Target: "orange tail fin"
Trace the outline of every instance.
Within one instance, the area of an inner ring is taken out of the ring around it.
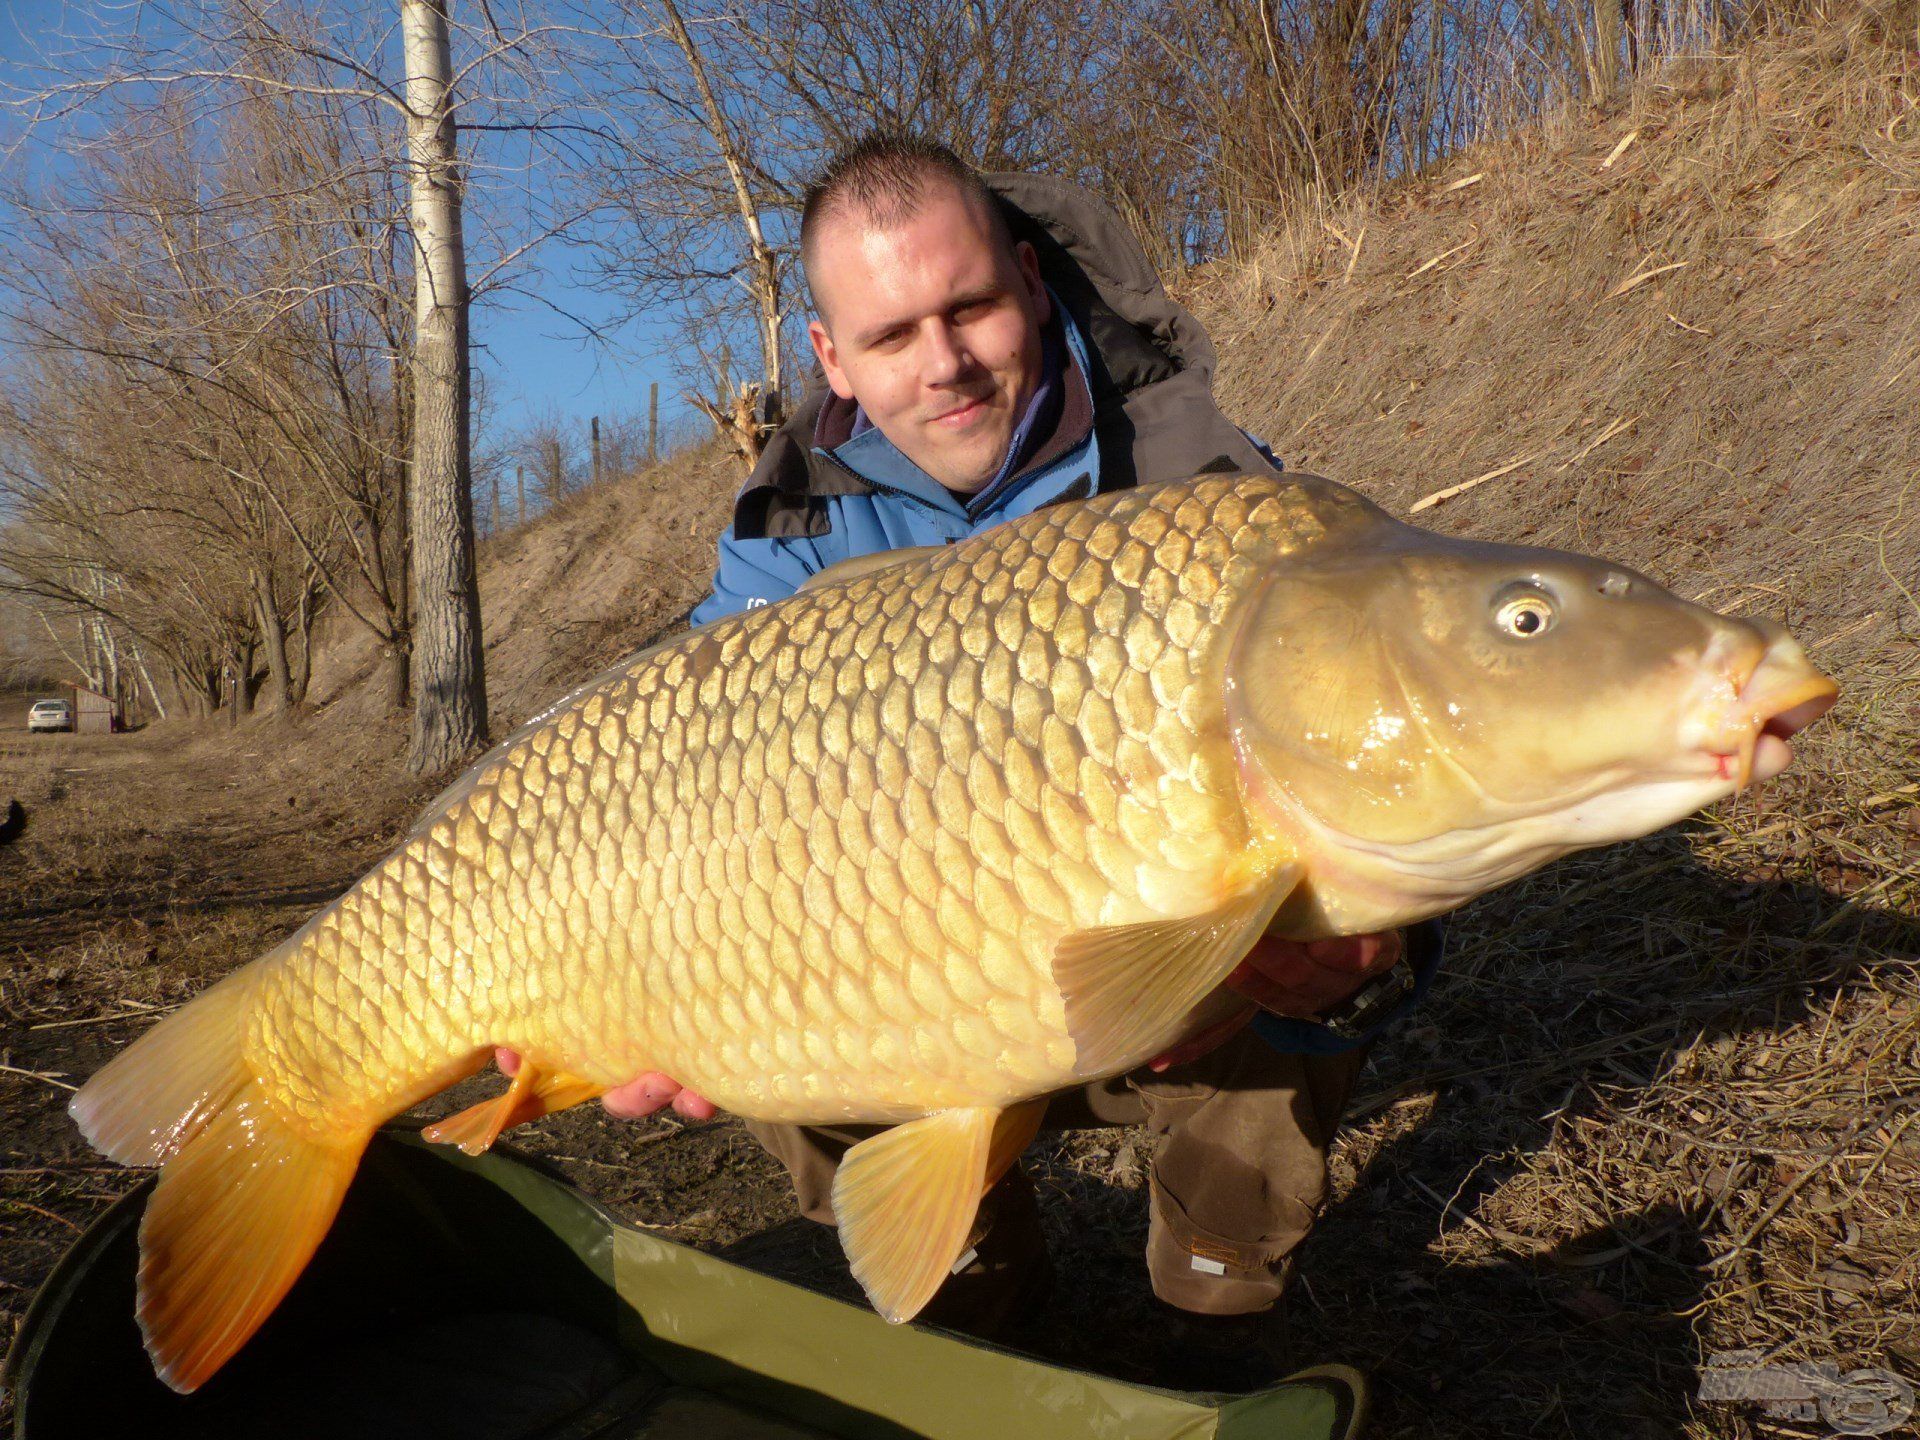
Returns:
[[[247,1341],[299,1276],[334,1218],[372,1130],[334,1142],[317,1142],[300,1133],[275,1109],[248,1068],[241,1050],[249,976],[243,970],[168,1018],[94,1077],[73,1099],[71,1111],[92,1144],[122,1163],[166,1166],[141,1222],[137,1314],[159,1378],[183,1393],[197,1388]]]
[[[147,1348],[161,1379],[182,1393],[196,1389],[253,1335],[299,1276],[332,1223],[371,1132],[346,1145],[321,1146],[295,1133],[250,1084],[196,1136],[166,1168],[141,1223],[137,1313]]]

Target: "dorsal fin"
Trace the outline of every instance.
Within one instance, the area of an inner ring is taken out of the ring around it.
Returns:
[[[947,547],[939,545],[900,548],[856,556],[829,566],[809,577],[798,589],[802,592],[857,579],[886,568],[941,553]]]

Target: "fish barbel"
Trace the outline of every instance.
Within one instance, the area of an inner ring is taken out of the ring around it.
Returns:
[[[376,1125],[483,1067],[497,1044],[525,1057],[508,1091],[429,1132],[478,1152],[503,1130],[658,1069],[741,1116],[782,1122],[896,1122],[846,1155],[833,1197],[851,1267],[882,1314],[905,1320],[928,1300],[965,1246],[980,1196],[1030,1139],[1050,1091],[1135,1067],[1179,1039],[1263,931],[1299,938],[1375,931],[1439,913],[1571,850],[1646,833],[1786,765],[1786,737],[1830,706],[1836,690],[1777,626],[1716,616],[1617,566],[1559,552],[1452,541],[1404,524],[1332,481],[1296,474],[1205,477],[1052,507],[950,547],[866,557],[828,571],[793,598],[711,623],[616,666],[518,730],[437,801],[397,850],[284,943],[162,1022],[81,1089],[71,1109],[92,1144],[122,1163],[165,1166],[142,1223],[137,1313],[159,1374],[192,1390],[246,1341],[308,1262]]]

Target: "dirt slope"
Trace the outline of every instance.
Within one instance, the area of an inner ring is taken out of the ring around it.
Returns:
[[[1913,2],[1674,71],[1612,115],[1578,117],[1458,158],[1445,174],[1332,210],[1282,217],[1270,254],[1186,286],[1223,345],[1222,402],[1295,464],[1353,482],[1401,513],[1422,495],[1504,471],[1417,517],[1441,529],[1605,552],[1710,603],[1785,617],[1847,686],[1846,703],[1809,738],[1804,763],[1763,798],[1631,846],[1572,860],[1457,917],[1448,976],[1420,1016],[1379,1047],[1337,1156],[1335,1201],[1304,1255],[1287,1333],[1300,1364],[1342,1359],[1375,1375],[1380,1435],[1747,1436],[1774,1432],[1756,1411],[1695,1401],[1708,1356],[1745,1345],[1782,1360],[1884,1366],[1920,1380],[1920,1010],[1913,923],[1920,879],[1920,74]],[[398,727],[376,718],[373,648],[340,625],[315,672],[313,716],[218,734],[0,748],[0,768],[35,811],[34,826],[0,865],[0,1337],[63,1242],[128,1182],[89,1156],[62,1118],[63,1089],[168,1006],[288,931],[391,841],[429,792],[398,769]],[[493,709],[500,730],[680,618],[703,590],[735,475],[716,457],[695,457],[592,492],[485,548],[481,570]],[[529,1139],[610,1203],[672,1234],[833,1289],[848,1283],[828,1237],[796,1219],[778,1171],[734,1125],[618,1127],[579,1113],[542,1125]],[[1063,1282],[1019,1343],[1060,1358],[1149,1376],[1157,1327],[1142,1275],[1144,1137],[1113,1132],[1044,1141],[1034,1163]]]
[[[1293,464],[1351,482],[1402,514],[1422,496],[1503,471],[1419,517],[1437,529],[1613,554],[1720,608],[1766,610],[1851,658],[1914,639],[1920,500],[1920,89],[1910,2],[1870,19],[1674,70],[1615,113],[1568,121],[1463,154],[1432,179],[1362,202],[1293,217],[1256,264],[1196,279],[1194,298],[1224,349],[1219,399]]]
[[[714,563],[714,541],[727,518],[741,478],[736,467],[712,447],[681,452],[652,469],[570,496],[552,511],[482,543],[479,564],[490,710],[495,733],[504,733],[547,702],[633,650],[684,615],[705,594]],[[378,653],[369,636],[348,617],[334,615],[322,629],[310,697],[324,725],[368,722],[379,712]]]

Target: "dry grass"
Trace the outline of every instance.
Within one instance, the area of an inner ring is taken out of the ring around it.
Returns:
[[[715,539],[728,518],[741,475],[717,444],[678,451],[656,466],[573,493],[548,511],[483,543],[479,563],[490,709],[495,733],[502,734],[565,690],[634,650],[650,637],[682,618],[704,593],[712,572]],[[378,654],[374,642],[349,619],[333,615],[323,625],[311,699],[329,727],[379,723]]]
[[[1762,795],[1636,845],[1569,861],[1458,916],[1449,973],[1418,1022],[1384,1043],[1338,1163],[1343,1187],[1306,1270],[1328,1352],[1377,1357],[1387,1433],[1775,1434],[1759,1414],[1691,1403],[1704,1356],[1749,1346],[1781,1359],[1886,1365],[1920,1381],[1920,924],[1920,227],[1920,8],[1905,0],[1670,70],[1599,124],[1551,125],[1459,157],[1441,175],[1329,213],[1305,209],[1262,264],[1194,277],[1188,293],[1223,334],[1223,403],[1297,465],[1356,483],[1402,514],[1439,493],[1419,522],[1450,531],[1610,554],[1715,607],[1784,618],[1846,687],[1842,706],[1803,740],[1799,765]],[[1407,1318],[1377,1329],[1385,1303]]]

